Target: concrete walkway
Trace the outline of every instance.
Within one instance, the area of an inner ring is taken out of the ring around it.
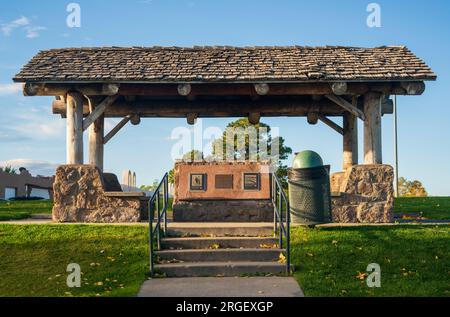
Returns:
[[[137,297],[305,297],[297,282],[293,277],[189,277],[187,278],[158,278],[150,279],[143,283]]]

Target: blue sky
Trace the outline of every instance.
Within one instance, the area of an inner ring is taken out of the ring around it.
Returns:
[[[112,46],[153,46],[233,45],[240,46],[265,45],[338,45],[371,47],[383,45],[405,45],[427,62],[438,75],[438,81],[428,83],[425,95],[412,97],[399,97],[399,136],[400,176],[421,180],[432,195],[450,195],[450,111],[448,93],[450,86],[450,1],[366,1],[362,0],[330,1],[314,1],[214,0],[140,0],[122,1],[104,0],[74,1],[81,5],[81,28],[68,28],[66,24],[66,6],[72,1],[40,0],[37,6],[35,0],[2,1],[0,13],[0,165],[6,161],[29,167],[33,173],[48,173],[51,168],[65,161],[65,121],[51,114],[51,97],[22,97],[20,87],[13,85],[11,79],[38,50],[63,47]],[[119,174],[127,168],[136,171],[139,184],[150,183],[156,178],[160,178],[172,165],[170,153],[175,141],[169,139],[173,128],[187,125],[184,119],[146,119],[138,126],[127,126],[105,147],[105,169]],[[280,128],[281,134],[295,151],[310,149],[318,151],[335,172],[340,169],[342,162],[342,139],[337,133],[320,123],[316,126],[307,125],[305,118],[270,118],[262,121]],[[393,164],[393,133],[392,116],[384,116],[383,121],[383,153],[385,163]],[[381,4],[381,28],[368,28],[366,7],[371,2]],[[203,126],[225,127],[229,119],[204,119]],[[109,119],[107,129],[115,124]]]

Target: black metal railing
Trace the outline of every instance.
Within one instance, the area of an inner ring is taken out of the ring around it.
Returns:
[[[154,273],[154,249],[155,237],[156,239],[156,249],[159,250],[161,249],[161,235],[166,236],[167,232],[167,220],[168,198],[168,173],[166,173],[157,187],[149,201],[148,212],[149,210],[149,253],[150,273],[153,277]],[[161,228],[161,222],[164,225]]]
[[[286,264],[286,272],[288,275],[291,273],[290,256],[290,209],[289,202],[280,181],[274,172],[271,175],[271,197],[274,207],[274,235],[277,236],[278,234],[279,242],[279,247],[283,249],[283,236],[285,240]]]

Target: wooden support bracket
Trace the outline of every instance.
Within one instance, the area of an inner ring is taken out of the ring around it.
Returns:
[[[359,118],[364,121],[365,119],[365,114],[359,109],[354,105],[353,105],[343,98],[342,97],[330,94],[327,94],[326,97],[327,98],[343,108],[353,114]]]
[[[109,140],[110,141],[112,137],[116,135],[119,130],[123,127],[130,121],[133,116],[132,114],[126,116],[107,134],[104,138],[104,144],[107,144]]]
[[[319,114],[318,117],[320,121],[321,121],[342,135],[344,134],[344,131],[342,127],[341,127],[333,121],[328,118],[325,116],[321,114]]]
[[[114,96],[109,96],[107,97],[97,106],[95,108],[83,121],[83,131],[84,131],[89,128],[90,125],[94,122],[105,112],[106,108],[112,104],[117,100],[118,96],[119,95],[112,95]]]

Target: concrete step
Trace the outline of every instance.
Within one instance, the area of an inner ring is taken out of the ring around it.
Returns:
[[[274,238],[264,237],[187,237],[183,238],[163,238],[161,241],[161,245],[162,249],[215,249],[238,248],[261,248],[265,246],[272,246],[277,247],[278,240]]]
[[[194,226],[182,226],[178,225],[177,227],[169,226],[168,235],[174,237],[190,237],[201,236],[219,237],[230,236],[241,236],[264,237],[273,236],[273,226],[267,225],[254,225],[252,226],[236,224],[227,225],[219,224],[215,224],[207,227],[201,226],[192,225]]]
[[[200,249],[178,250],[167,250],[157,251],[156,253],[161,261],[172,261],[174,260],[186,262],[224,262],[245,261],[250,262],[257,261],[255,262],[268,261],[278,261],[280,254],[285,250],[279,249],[244,248],[246,249]]]
[[[168,277],[195,277],[218,276],[231,276],[254,275],[281,274],[286,273],[286,264],[275,262],[268,262],[264,261],[262,262],[187,262],[181,263],[159,264],[155,265],[156,272],[165,274]]]

